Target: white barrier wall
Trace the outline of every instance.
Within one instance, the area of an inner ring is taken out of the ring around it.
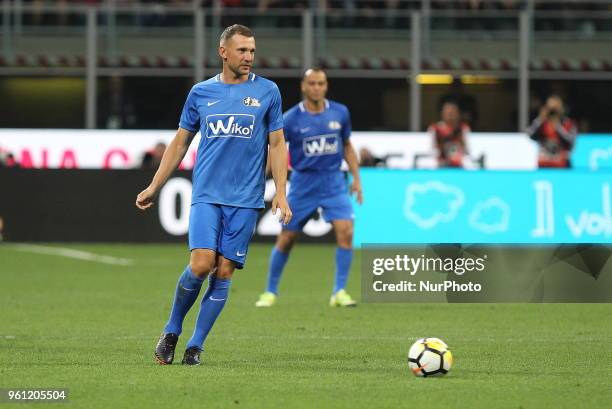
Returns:
[[[151,149],[158,142],[170,143],[175,131],[171,130],[63,130],[37,129],[0,129],[0,149],[11,151],[23,167],[42,168],[109,168],[118,169],[139,167],[143,153]],[[415,167],[422,168],[436,168],[436,162],[432,154],[432,141],[427,133],[392,132],[354,132],[351,138],[357,150],[365,146],[375,155],[381,157],[391,155],[387,162],[389,167],[406,169]],[[475,159],[483,157],[484,167],[489,169],[528,170],[537,168],[537,146],[525,134],[491,133],[474,133],[469,136],[468,145],[471,157]],[[199,133],[194,140],[181,166],[184,169],[191,169],[194,163],[197,144],[199,140]],[[477,165],[467,163],[467,168]]]

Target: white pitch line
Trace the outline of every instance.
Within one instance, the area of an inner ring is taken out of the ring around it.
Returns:
[[[96,262],[105,264],[126,266],[134,264],[133,259],[122,258],[105,255],[101,255],[79,250],[62,247],[57,247],[27,244],[15,244],[10,246],[19,251],[41,254],[58,256],[76,259],[86,261]]]

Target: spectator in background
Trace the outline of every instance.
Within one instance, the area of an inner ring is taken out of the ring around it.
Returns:
[[[539,146],[539,153],[538,164],[540,168],[566,168],[570,167],[570,154],[573,147],[577,133],[577,129],[574,121],[566,116],[563,102],[560,96],[556,95],[550,95],[545,104],[541,107],[539,115],[532,123],[527,132],[531,139],[537,142]]]
[[[455,103],[459,108],[461,121],[465,122],[473,129],[477,128],[478,118],[479,118],[477,102],[474,96],[470,95],[466,90],[460,78],[454,78],[453,82],[450,87],[450,90],[439,99],[439,104],[440,110],[447,101]]]
[[[400,152],[391,152],[381,156],[373,155],[375,154],[366,147],[362,147],[359,151],[359,167],[376,167],[385,168],[390,166],[388,162],[390,159],[399,158],[403,158],[404,154]]]
[[[166,144],[162,142],[158,142],[153,149],[146,152],[143,156],[141,165],[141,169],[157,169],[161,162],[161,160],[166,149]]]
[[[0,148],[0,168],[17,167],[18,167],[18,164],[13,154],[7,150],[6,150],[1,147]]]
[[[385,167],[385,160],[381,158],[376,156],[367,148],[364,147],[359,150],[359,165],[362,167]]]
[[[441,121],[440,121],[429,126],[428,131],[432,138],[438,161],[438,166],[441,168],[449,167],[454,168],[462,168],[465,159],[467,155],[467,148],[466,141],[470,128],[467,124],[461,121],[459,106],[455,101],[447,101],[442,105],[441,112]]]

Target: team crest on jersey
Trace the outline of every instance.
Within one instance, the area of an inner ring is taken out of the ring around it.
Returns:
[[[209,138],[226,137],[251,138],[253,134],[254,130],[255,116],[247,114],[214,114],[206,116],[206,137]]]
[[[251,97],[245,97],[243,100],[244,105],[254,107],[259,107],[261,106],[259,101],[255,98]]]
[[[336,154],[338,151],[338,139],[336,134],[328,134],[326,135],[321,135],[309,137],[303,139],[303,150],[306,157],[329,155]]]
[[[341,129],[341,124],[337,121],[330,121],[328,125],[329,129],[333,130],[337,130]]]

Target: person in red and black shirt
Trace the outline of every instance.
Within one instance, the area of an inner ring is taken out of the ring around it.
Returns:
[[[570,168],[570,154],[575,142],[577,131],[574,121],[566,116],[562,99],[556,95],[551,95],[547,100],[545,105],[541,108],[539,116],[535,119],[527,130],[528,135],[539,144],[539,153],[538,164],[540,168]]]
[[[428,131],[432,136],[434,148],[437,152],[438,164],[440,168],[447,167],[462,168],[464,159],[467,155],[466,140],[471,128],[465,123],[461,121],[460,111],[456,102],[448,101],[442,105],[441,112],[441,121],[440,121],[429,126]]]
[[[0,147],[0,168],[7,167],[18,167],[19,165],[13,154],[9,151]]]

